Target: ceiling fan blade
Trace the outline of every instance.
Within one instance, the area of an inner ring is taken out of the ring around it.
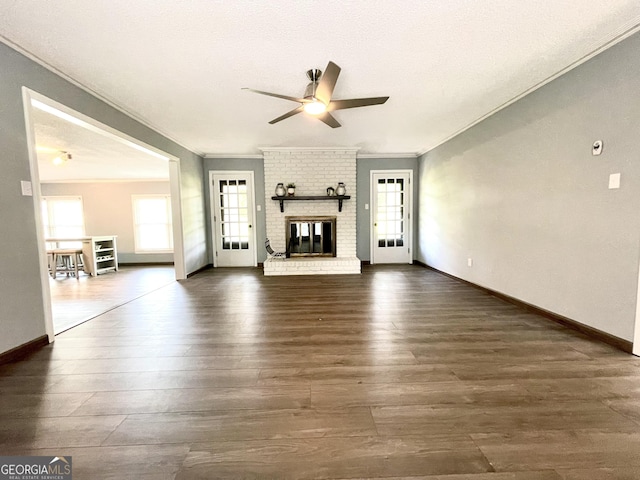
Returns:
[[[342,126],[341,125],[330,113],[326,112],[323,113],[318,115],[317,114],[317,118],[326,124],[333,128],[337,128]]]
[[[241,90],[247,90],[256,93],[260,94],[274,97],[301,103],[308,103],[312,100],[306,99],[289,96],[268,92],[253,89],[245,87]]]
[[[328,105],[331,100],[334,88],[341,70],[339,66],[330,61],[321,77],[315,94],[316,98],[326,105]]]
[[[389,97],[370,97],[372,98],[351,99],[339,100],[335,100],[331,101],[327,108],[328,111],[332,111],[344,109],[375,105],[383,104],[387,101]]]
[[[304,110],[304,106],[301,105],[295,109],[290,111],[279,117],[270,121],[269,124],[274,124],[301,112]]]

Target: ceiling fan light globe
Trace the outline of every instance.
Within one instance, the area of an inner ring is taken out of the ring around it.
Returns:
[[[59,166],[66,162],[65,161],[61,156],[56,156],[52,161],[53,165],[58,166]]]
[[[313,101],[315,102],[305,103],[304,108],[305,112],[314,115],[318,115],[323,113],[326,111],[327,107],[325,104],[319,101]]]

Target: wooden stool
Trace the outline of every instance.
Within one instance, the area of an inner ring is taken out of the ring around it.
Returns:
[[[78,278],[79,267],[82,263],[82,249],[67,248],[67,249],[60,248],[48,251],[47,254],[52,256],[50,267],[52,277],[56,278],[58,272],[65,273],[68,275],[73,272],[76,278]],[[58,269],[58,260],[61,259],[62,267]]]

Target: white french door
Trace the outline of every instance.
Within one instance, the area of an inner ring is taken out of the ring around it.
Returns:
[[[371,171],[371,218],[372,222],[371,263],[379,264],[386,263],[412,263],[411,243],[412,235],[411,221],[412,209],[411,181],[413,172],[409,170],[400,170],[396,171]]]
[[[254,189],[253,172],[220,172],[210,172],[211,198],[214,255],[214,266],[219,267],[244,266],[257,266],[254,220]]]

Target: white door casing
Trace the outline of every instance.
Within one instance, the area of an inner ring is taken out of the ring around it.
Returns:
[[[370,184],[371,204],[371,264],[396,263],[412,263],[412,182],[413,170],[379,170],[371,172]]]
[[[214,267],[257,266],[256,242],[254,225],[255,213],[254,177],[252,171],[210,171],[210,187],[212,238],[214,261]]]

